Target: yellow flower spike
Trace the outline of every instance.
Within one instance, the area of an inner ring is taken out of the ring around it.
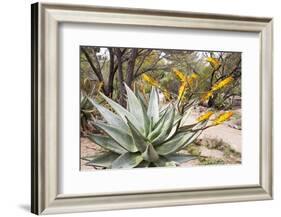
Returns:
[[[171,99],[171,95],[170,94],[167,90],[163,90],[163,94],[164,94],[166,100],[170,100]]]
[[[187,81],[186,80],[186,75],[182,72],[176,69],[173,69],[173,71],[180,81],[181,80],[183,82]]]
[[[198,75],[194,73],[192,73],[190,77],[193,79],[197,79],[198,77]]]
[[[191,88],[194,84],[194,83],[198,76],[194,74],[195,75],[191,74],[190,76],[186,76],[186,80],[188,83]]]
[[[210,57],[209,57],[205,60],[208,62],[209,62],[214,69],[218,69],[221,64],[220,61],[214,58]]]
[[[187,88],[187,84],[188,86],[187,82],[182,82],[181,86],[179,87],[178,94],[178,100],[181,100]]]
[[[212,90],[213,91],[219,90],[220,89],[232,82],[234,79],[232,76],[230,76],[221,81],[216,83],[216,84],[213,85]]]
[[[227,112],[226,112],[220,115],[213,121],[213,125],[218,125],[228,120],[233,116],[233,112],[229,111]]]
[[[214,113],[211,111],[209,111],[205,113],[196,119],[198,121],[196,122],[201,122],[209,119]]]
[[[159,87],[159,85],[157,81],[153,78],[150,76],[146,74],[143,74],[142,76],[143,80],[150,84],[151,85],[157,87]]]
[[[210,91],[206,92],[206,93],[202,95],[202,101],[205,101],[209,99],[209,98],[213,96],[213,92],[211,91]]]

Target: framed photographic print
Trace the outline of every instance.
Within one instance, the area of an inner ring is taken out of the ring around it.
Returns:
[[[43,214],[167,206],[228,202],[272,199],[272,18],[264,18],[153,10],[37,3],[32,5],[32,179],[32,213]]]

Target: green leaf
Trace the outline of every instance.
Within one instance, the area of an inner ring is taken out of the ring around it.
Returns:
[[[178,127],[180,120],[181,122],[181,117],[179,118],[176,119],[176,117],[173,123],[173,126],[169,134],[165,140],[168,140],[174,136],[177,131],[179,126]]]
[[[168,115],[168,110],[165,111],[165,112],[154,126],[152,132],[151,130],[148,136],[148,139],[151,140],[152,140],[160,134],[163,126],[165,123],[166,119]]]
[[[127,123],[129,127],[130,131],[132,135],[133,142],[134,144],[140,152],[144,152],[147,146],[147,142],[146,139],[130,121],[130,120],[127,119]]]
[[[157,147],[156,146],[156,151],[161,155],[168,155],[176,152],[184,148],[189,144],[193,142],[202,132],[202,130],[194,131],[188,130],[190,131],[183,132],[179,132],[175,134],[172,138],[163,143]],[[203,122],[198,124],[197,124],[196,128],[199,129],[205,125],[206,125],[207,122]]]
[[[81,104],[80,102],[81,108],[81,110],[89,110],[93,108],[93,104],[91,102],[89,97],[85,96],[81,98]]]
[[[149,126],[149,132],[151,132],[153,128],[153,121],[151,116],[149,123],[150,123]]]
[[[128,128],[126,124],[120,117],[109,110],[103,106],[99,105],[98,103],[93,100],[89,99],[93,105],[94,106],[96,107],[100,114],[101,114],[108,124],[118,127],[120,127],[120,129],[124,129],[125,132],[126,130],[127,132]]]
[[[152,118],[153,122],[153,123],[157,123],[157,122],[159,119],[159,98],[157,90],[155,87],[152,87],[151,94],[150,92],[150,96],[147,112],[147,114],[149,118]]]
[[[197,123],[193,124],[192,124],[179,127],[178,131],[180,132],[184,132],[192,130],[197,124]]]
[[[144,94],[141,94],[138,90],[138,88],[135,88],[135,93],[141,104],[144,111],[147,111],[147,107],[148,107],[147,103],[143,95]]]
[[[155,166],[160,167],[176,167],[176,163],[174,161],[170,161],[166,158],[161,156],[160,157],[156,162],[153,162]]]
[[[198,130],[206,126],[208,122],[208,120],[200,122],[199,122],[192,124],[183,126],[178,129],[179,132],[185,132],[193,130],[194,131]]]
[[[144,110],[143,112],[142,106],[140,102],[137,98],[135,94],[133,92],[127,85],[124,81],[124,85],[126,89],[127,95],[127,100],[128,108],[131,114],[141,123],[143,123],[143,128],[145,127],[144,124],[145,119],[144,114]]]
[[[114,140],[107,136],[105,136],[97,134],[90,134],[88,137],[89,139],[98,145],[106,149],[119,154],[122,154],[127,152],[127,150],[123,148],[123,147]]]
[[[104,94],[100,93],[102,96],[115,111],[123,120],[124,121],[126,122],[126,117],[141,131],[143,132],[144,131],[143,126],[143,124],[134,117],[129,111],[124,108],[119,104],[114,101],[106,96]]]
[[[188,119],[190,115],[192,108],[190,108],[186,110],[181,119],[180,127],[183,126]]]
[[[124,148],[129,151],[132,152],[137,152],[137,148],[136,147],[133,143],[132,137],[128,134],[126,132],[125,134],[123,130],[114,126],[109,125],[101,122],[96,122],[94,125],[102,130],[119,144]]]
[[[117,159],[120,155],[116,154],[117,153],[107,152],[109,153],[105,153],[101,155],[99,155],[95,157],[90,161],[87,163],[86,164],[86,165],[91,166],[97,166],[109,168],[111,167],[113,161]]]
[[[144,153],[142,153],[143,159],[150,162],[154,162],[158,160],[159,158],[159,157],[158,153],[157,153],[152,145],[153,144],[148,144],[146,149]]]
[[[112,167],[113,169],[122,168],[133,168],[139,165],[143,160],[143,158],[140,153],[132,153],[126,152],[128,153],[123,154],[115,160],[112,163]]]
[[[175,109],[172,108],[165,120],[165,124],[162,127],[159,135],[154,139],[153,139],[152,143],[155,145],[158,145],[163,142],[163,141],[167,136],[172,129],[173,128],[173,124],[175,113]]]
[[[170,103],[163,105],[160,109],[159,116],[161,117],[166,111],[168,109],[170,105]]]
[[[180,154],[181,153],[177,153],[173,154],[165,156],[169,161],[173,161],[177,163],[178,164],[179,164],[192,160],[197,159],[197,157],[192,155]]]
[[[141,102],[130,88],[124,83],[126,89],[128,100],[127,100],[130,113],[132,113],[132,115],[136,117],[137,120],[141,123],[143,123],[142,127],[145,129],[144,134],[147,134],[149,130],[149,126],[150,122],[145,109]]]
[[[203,128],[207,125],[208,121],[208,120],[200,122],[199,122],[195,124],[195,126],[191,129],[194,130],[198,130]]]
[[[89,155],[91,156],[87,156],[81,157],[81,159],[86,161],[90,161],[95,157],[97,156],[95,155]]]
[[[81,108],[84,108],[86,106],[86,102],[87,100],[85,96],[82,96],[80,100],[82,100],[80,102]]]
[[[186,146],[194,142],[194,140],[198,138],[203,131],[201,129],[200,131],[196,131],[194,135],[187,141],[185,142],[184,146],[179,149],[181,149],[186,148],[184,147],[188,147]]]
[[[188,132],[184,133],[181,133],[177,134],[171,139],[163,143],[157,147],[156,146],[156,151],[161,155],[167,155],[173,153],[177,151],[186,144],[187,141],[192,138],[192,136],[196,133],[194,132]]]

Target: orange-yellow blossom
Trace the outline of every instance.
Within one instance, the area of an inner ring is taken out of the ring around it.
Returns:
[[[209,62],[214,69],[218,69],[221,64],[219,60],[216,59],[211,57],[209,57],[205,60],[207,60],[207,62]]]
[[[185,75],[185,73],[183,73],[183,72],[176,69],[173,69],[173,71],[178,78],[181,82],[188,82],[190,86],[192,84],[193,80],[197,79],[198,77],[199,76],[195,73],[190,74],[192,75]]]
[[[186,81],[188,82],[189,86],[191,86],[195,83],[194,82],[198,77],[198,75],[194,73],[190,74],[192,75],[186,76]]]
[[[217,125],[222,123],[228,120],[232,117],[233,113],[234,112],[229,111],[224,113],[223,113],[216,118],[213,122],[213,125]]]
[[[205,113],[196,119],[198,120],[196,121],[201,122],[207,120],[213,115],[213,112],[211,111],[209,111]]]
[[[173,71],[175,74],[179,79],[180,80],[183,82],[187,81],[186,80],[186,75],[182,72],[174,68]]]
[[[213,85],[212,90],[213,91],[219,90],[220,89],[232,82],[234,79],[232,76],[230,76],[221,81],[216,83],[216,84]]]
[[[183,81],[179,88],[178,93],[178,100],[181,100],[187,88],[188,84],[186,81],[184,83]]]
[[[207,92],[202,95],[202,100],[205,101],[209,99],[209,98],[213,96],[213,92],[211,91],[209,91]]]
[[[147,74],[143,74],[142,76],[143,80],[150,84],[151,85],[157,87],[159,87],[159,84],[155,79],[148,75]]]
[[[189,76],[193,79],[197,79],[198,77],[199,76],[195,73],[193,73]]]
[[[164,95],[167,101],[168,100],[169,100],[171,96],[170,95],[169,91],[166,89],[162,87],[161,86],[155,79],[150,76],[146,74],[143,74],[142,76],[144,81],[145,81],[151,85],[156,87],[160,89]]]

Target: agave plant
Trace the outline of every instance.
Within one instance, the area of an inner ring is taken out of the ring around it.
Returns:
[[[194,156],[177,152],[185,148],[195,140],[200,134],[207,121],[202,121],[192,125],[182,126],[190,112],[188,111],[181,115],[177,110],[176,106],[171,103],[160,108],[159,103],[159,94],[157,89],[153,87],[150,94],[147,105],[139,92],[134,92],[125,84],[127,95],[127,110],[116,102],[101,93],[102,97],[111,107],[115,111],[113,112],[91,99],[89,99],[103,117],[104,121],[95,120],[95,125],[104,134],[91,134],[87,136],[91,140],[108,151],[97,156],[87,157],[88,165],[110,168],[124,168],[147,167],[155,167],[176,166],[182,163],[196,158]]]
[[[80,117],[82,132],[84,133],[93,127],[90,126],[92,126],[91,124],[93,120],[93,117],[92,112],[94,108],[92,102],[91,102],[89,97],[83,96],[81,96],[80,109]]]

